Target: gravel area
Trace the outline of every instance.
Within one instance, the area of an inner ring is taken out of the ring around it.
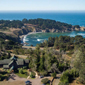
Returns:
[[[29,80],[31,83],[31,85],[43,85],[41,83],[41,79],[39,78],[35,79],[31,79],[21,78],[14,74],[10,74],[12,75],[9,77],[8,81],[4,81],[0,82],[0,85],[25,85],[25,81]]]

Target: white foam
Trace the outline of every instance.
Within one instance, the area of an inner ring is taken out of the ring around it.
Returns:
[[[39,39],[37,39],[37,41],[42,41]]]
[[[27,37],[27,35],[25,35],[23,39],[24,44],[26,41],[29,41],[29,39],[25,37]]]
[[[26,37],[29,35],[39,33],[43,33],[41,32],[31,32],[29,33],[23,37],[23,43],[25,43],[25,42],[30,40]],[[42,41],[39,39],[37,39],[37,41]],[[37,37],[36,36],[36,38],[37,38]]]
[[[75,37],[77,35],[73,34],[68,35],[71,37]]]
[[[85,33],[77,33],[77,35],[80,35],[85,36]]]
[[[37,41],[44,41],[46,39],[37,39]]]
[[[30,41],[27,39],[25,39],[25,41]]]

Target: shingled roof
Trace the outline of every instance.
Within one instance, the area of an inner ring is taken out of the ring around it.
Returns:
[[[9,69],[9,65],[3,65],[4,70],[5,69]]]
[[[24,65],[24,60],[22,59],[17,59],[17,65]]]
[[[13,60],[17,60],[17,58],[14,54],[14,56],[9,59]]]
[[[24,63],[29,63],[29,60],[27,59],[23,60],[26,62]]]
[[[11,61],[11,59],[3,59],[5,60],[0,60],[0,64],[4,64],[5,65],[10,63]]]
[[[14,56],[9,59],[0,60],[0,65],[4,66],[3,67],[3,68],[8,69],[12,67],[16,64],[18,67],[18,65],[21,66],[25,65],[29,63],[29,60],[27,59],[18,59],[18,58]]]

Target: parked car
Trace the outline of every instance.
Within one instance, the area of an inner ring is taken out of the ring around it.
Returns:
[[[30,81],[26,81],[25,84],[26,85],[30,85],[31,82]]]
[[[39,76],[39,78],[43,78],[45,76]]]

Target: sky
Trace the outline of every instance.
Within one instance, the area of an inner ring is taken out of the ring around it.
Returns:
[[[43,11],[41,10],[48,11],[46,10],[50,11],[54,11],[65,10],[70,10],[68,11],[73,10],[85,10],[85,0],[0,0],[0,11]]]

